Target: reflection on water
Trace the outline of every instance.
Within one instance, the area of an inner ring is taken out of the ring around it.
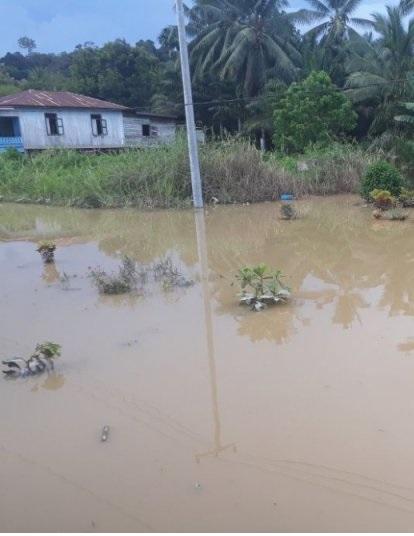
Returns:
[[[34,377],[30,378],[32,384],[31,391],[36,393],[40,389],[44,389],[50,391],[55,391],[63,387],[65,383],[65,379],[64,375],[56,373],[57,372],[53,372],[38,377]]]
[[[60,274],[56,267],[55,263],[45,263],[43,269],[42,277],[45,282],[49,284],[57,283],[60,279]]]
[[[29,355],[39,340],[56,340],[64,349],[53,374],[1,383],[0,404],[11,416],[2,423],[0,470],[7,495],[0,503],[0,528],[9,530],[124,531],[264,531],[410,530],[414,529],[414,490],[410,469],[414,462],[412,383],[414,377],[413,340],[414,288],[414,216],[405,222],[374,222],[368,209],[355,205],[355,196],[300,201],[302,218],[291,222],[279,221],[277,203],[242,207],[214,207],[203,212],[181,211],[138,212],[133,210],[107,211],[0,205],[0,278],[0,301],[2,356]],[[116,270],[122,255],[128,255],[144,266],[170,254],[186,276],[197,282],[193,287],[166,292],[157,284],[147,284],[140,293],[121,296],[99,296],[88,275],[88,266]],[[234,275],[241,266],[260,262],[282,269],[293,295],[291,303],[255,314],[238,304]],[[56,265],[43,266],[32,244],[45,236],[57,242]],[[104,447],[97,439],[103,425],[110,425],[111,435]],[[67,286],[62,285],[62,274],[68,274]],[[199,482],[202,493],[193,491]],[[21,500],[28,506],[21,512]]]

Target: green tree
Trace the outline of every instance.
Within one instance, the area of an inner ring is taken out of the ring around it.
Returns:
[[[398,126],[394,120],[401,102],[408,100],[413,96],[413,88],[411,84],[411,79],[413,75],[414,20],[404,23],[404,13],[400,6],[394,7],[386,6],[386,15],[378,14],[373,14],[373,27],[378,37],[371,42],[360,37],[355,37],[350,45],[351,55],[347,63],[347,69],[349,73],[346,85],[348,97],[355,103],[364,106],[366,110],[371,110],[372,122],[370,129],[370,135],[380,135],[386,132],[393,132]]]
[[[298,13],[307,24],[317,22],[316,26],[307,31],[302,42],[302,51],[308,65],[314,69],[325,70],[336,84],[342,86],[346,76],[344,65],[347,54],[346,43],[353,36],[357,34],[355,27],[371,26],[371,20],[352,16],[363,0],[307,0],[312,9],[302,9]]]
[[[284,152],[301,152],[311,145],[323,145],[341,137],[355,128],[356,124],[356,115],[349,100],[344,96],[332,82],[327,73],[323,72],[312,72],[303,82],[291,84],[285,95],[278,103],[274,112],[274,142],[277,148]]]
[[[27,52],[29,56],[37,46],[35,41],[27,36],[23,36],[18,39],[18,46],[23,49],[28,51]]]
[[[264,86],[270,70],[277,71],[278,77],[287,80],[292,80],[296,77],[301,58],[295,38],[297,34],[287,14],[280,10],[285,4],[283,0],[196,0],[195,5],[190,11],[189,33],[195,37],[191,44],[191,58],[194,69],[195,77],[204,76],[208,71],[224,79],[236,80],[244,95],[256,96]]]

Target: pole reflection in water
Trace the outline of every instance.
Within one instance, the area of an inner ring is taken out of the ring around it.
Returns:
[[[219,413],[218,390],[215,357],[214,337],[208,275],[208,257],[205,218],[205,213],[203,209],[199,209],[194,211],[198,256],[199,260],[204,312],[204,323],[206,331],[206,341],[209,370],[209,377],[211,389],[212,409],[212,414],[214,426],[214,438],[213,447],[208,451],[196,454],[196,461],[200,464],[201,458],[211,456],[217,456],[222,452],[231,448],[236,453],[236,445],[233,443],[222,445],[220,411]]]

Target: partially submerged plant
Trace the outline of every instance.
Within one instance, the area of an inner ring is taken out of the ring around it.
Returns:
[[[296,219],[298,215],[296,210],[294,206],[290,203],[282,203],[280,208],[280,212],[281,218],[285,220],[289,220]]]
[[[280,270],[272,270],[263,263],[256,266],[242,268],[236,276],[240,283],[241,291],[239,295],[241,304],[250,306],[252,310],[257,311],[261,310],[267,305],[281,303],[286,303],[290,296],[290,290],[281,282],[282,274]]]
[[[370,198],[371,198],[376,208],[383,210],[389,209],[396,205],[397,200],[388,190],[374,189],[370,194]]]
[[[56,248],[56,244],[52,242],[46,241],[40,243],[37,249],[37,250],[40,254],[44,263],[53,263],[55,259],[54,260],[54,255]]]
[[[407,219],[408,215],[407,213],[402,210],[398,208],[394,208],[387,211],[383,214],[383,218],[385,219],[397,221],[403,221]]]
[[[414,190],[409,190],[405,188],[402,188],[400,196],[399,195],[399,200],[403,207],[414,207]]]
[[[156,281],[161,281],[162,285],[165,290],[169,290],[175,287],[190,287],[195,283],[191,280],[188,280],[178,269],[174,264],[170,257],[163,258],[152,266],[152,270]]]
[[[54,359],[61,355],[61,346],[55,342],[46,341],[46,342],[37,344],[34,352],[27,360],[22,358],[12,358],[7,360],[3,360],[1,363],[7,367],[2,373],[7,377],[15,377],[31,375],[42,373],[46,371],[50,371],[54,369]]]
[[[121,265],[117,273],[116,272],[108,273],[101,268],[97,268],[90,271],[90,277],[92,278],[100,293],[105,294],[123,294],[131,291],[136,287],[140,275],[138,272],[136,264],[132,259],[127,256],[123,257]]]
[[[403,221],[407,219],[408,215],[408,214],[399,208],[392,208],[392,209],[384,211],[379,209],[375,209],[372,214],[377,219],[382,219],[396,221]]]

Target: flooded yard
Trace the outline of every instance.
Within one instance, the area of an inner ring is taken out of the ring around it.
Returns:
[[[197,224],[192,211],[77,210],[34,206],[0,204],[0,358],[30,354],[37,343],[49,339],[63,345],[54,373],[14,380],[0,379],[0,530],[5,531],[368,531],[414,531],[414,210],[406,222],[376,221],[354,196],[307,199],[298,203],[302,218],[294,221],[280,221],[277,203],[209,208]],[[150,282],[137,292],[119,296],[100,296],[88,275],[89,267],[116,268],[124,254],[145,265],[169,255],[194,286],[167,290]],[[254,313],[238,305],[234,275],[241,266],[261,262],[282,270],[293,295],[290,303]],[[56,264],[43,265],[36,248],[40,239],[52,239],[57,243]],[[102,427],[109,426],[108,441],[100,442]]]

